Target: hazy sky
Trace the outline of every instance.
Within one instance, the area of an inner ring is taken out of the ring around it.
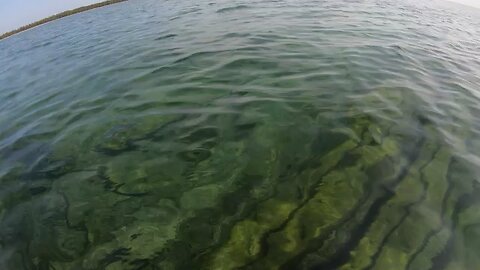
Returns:
[[[104,0],[0,0],[0,34],[17,28],[63,11],[90,4],[103,1]],[[480,0],[448,0],[451,1],[480,8]]]
[[[104,1],[102,0],[0,0],[0,34],[17,28],[63,11],[87,5],[94,3]]]
[[[449,0],[449,1],[461,3],[465,5],[468,5],[480,8],[480,0]]]

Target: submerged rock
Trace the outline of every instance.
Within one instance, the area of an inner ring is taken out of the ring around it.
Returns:
[[[215,206],[216,201],[219,194],[221,190],[220,186],[216,184],[211,185],[203,186],[188,191],[183,194],[180,200],[180,204],[183,209],[187,209],[192,210],[206,208]]]
[[[31,175],[36,178],[40,177],[40,178],[44,177],[49,178],[57,178],[70,172],[75,168],[75,160],[71,157],[67,157],[62,159],[58,159],[48,156],[37,164],[32,171]]]
[[[319,131],[317,136],[313,144],[312,145],[312,152],[313,152],[318,155],[326,154],[327,153],[333,149],[337,147],[342,143],[349,139],[350,138],[346,135],[342,133],[327,131]]]
[[[132,126],[126,125],[120,125],[112,128],[105,133],[98,144],[95,147],[96,150],[105,154],[114,155],[126,151],[133,150],[135,147],[131,136],[131,132]]]
[[[193,143],[202,141],[207,140],[215,139],[219,136],[219,132],[218,128],[214,127],[204,127],[197,129],[186,135],[180,138],[179,140],[186,143]]]
[[[185,161],[190,162],[199,162],[203,161],[207,159],[211,156],[211,154],[210,150],[202,148],[195,148],[197,149],[183,151],[178,154],[179,158],[180,158]]]

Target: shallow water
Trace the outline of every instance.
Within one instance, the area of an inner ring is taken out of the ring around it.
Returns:
[[[480,164],[480,11],[441,1],[340,1],[336,0],[220,1],[164,1],[142,0],[117,4],[68,17],[0,41],[0,269],[447,269],[478,269],[480,265],[480,205],[478,169]]]

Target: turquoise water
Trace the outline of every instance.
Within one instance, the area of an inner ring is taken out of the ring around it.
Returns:
[[[480,10],[439,1],[342,0],[214,1],[164,1],[140,0],[121,3],[61,19],[0,41],[0,269],[226,269],[434,269],[480,269],[480,182]]]

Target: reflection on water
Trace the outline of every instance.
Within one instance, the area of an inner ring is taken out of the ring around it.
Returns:
[[[480,115],[480,12],[441,2],[417,3],[413,1],[230,1],[208,2],[139,0],[114,5],[59,20],[0,42],[0,269],[465,269],[477,269],[480,264],[477,253],[480,248],[480,187],[478,183]]]

